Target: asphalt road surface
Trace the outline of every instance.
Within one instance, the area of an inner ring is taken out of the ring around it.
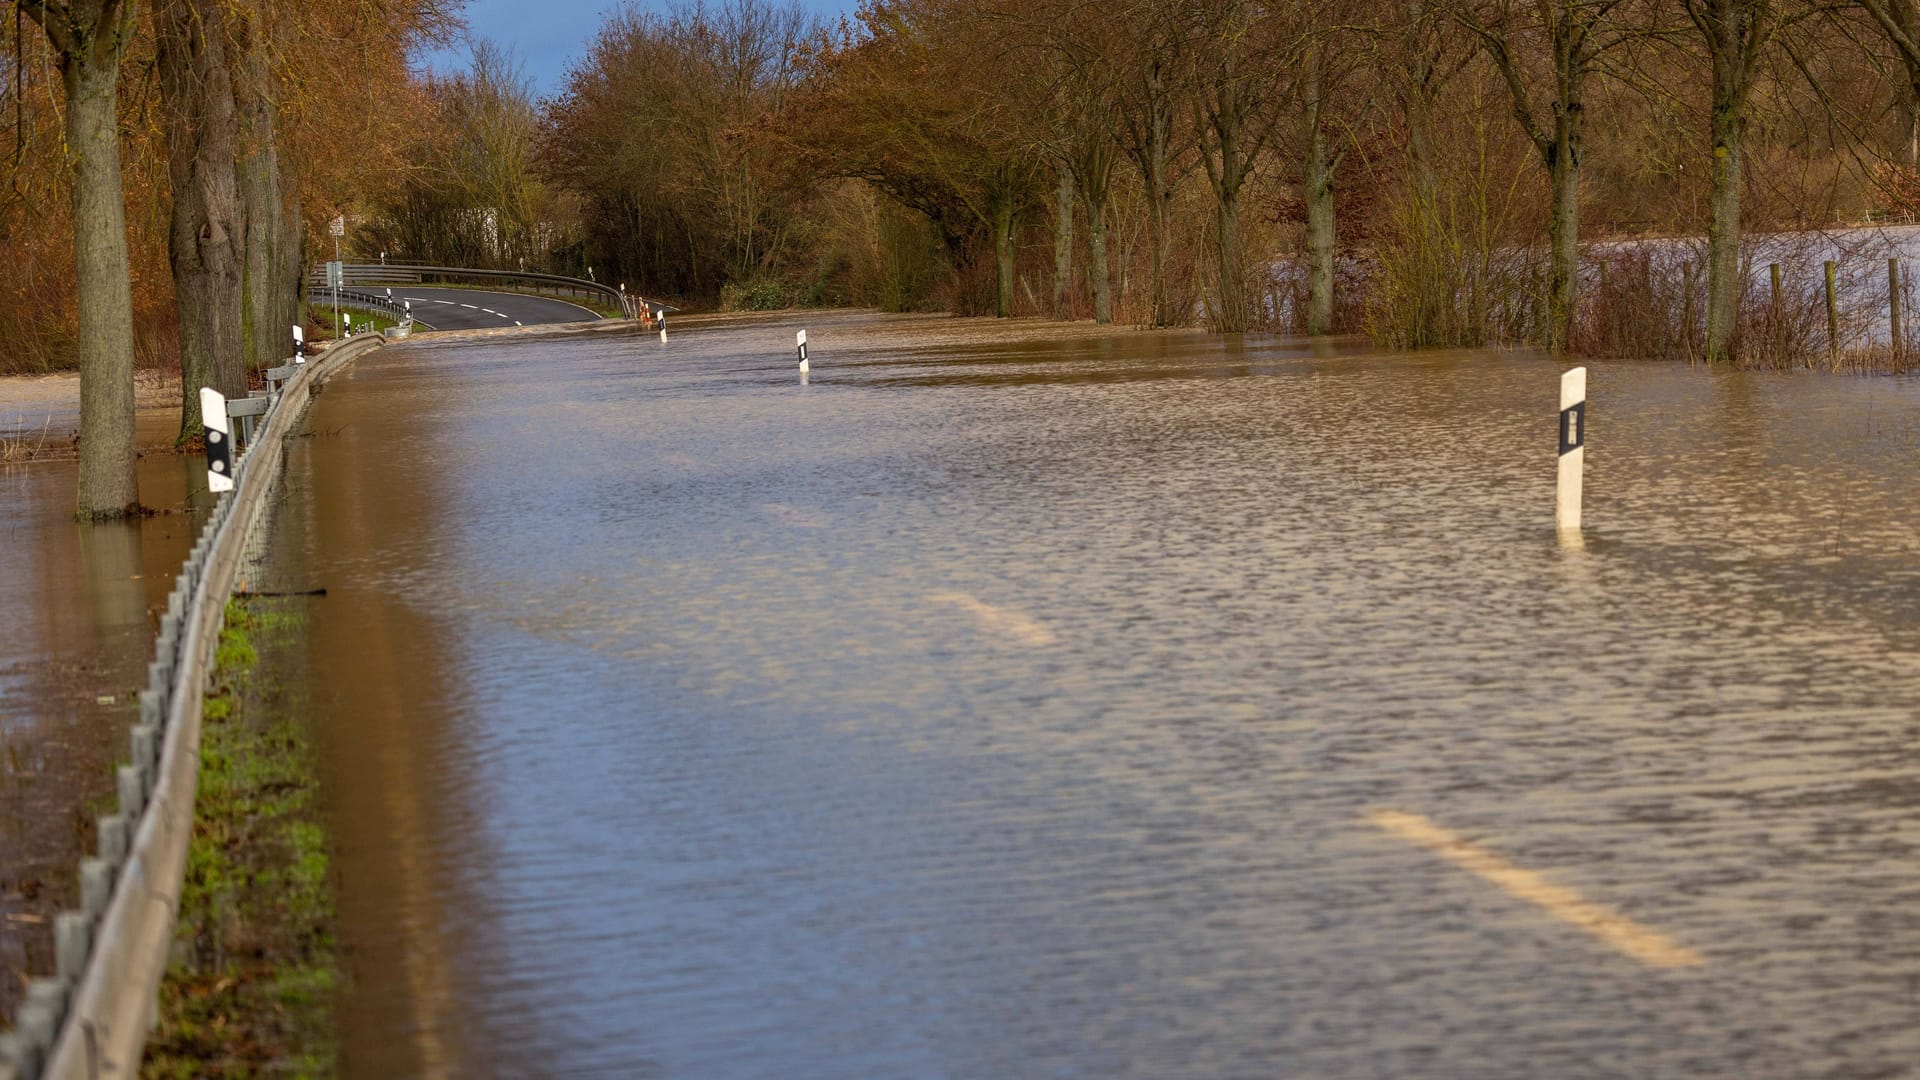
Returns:
[[[515,293],[413,286],[394,286],[393,291],[394,302],[410,301],[416,322],[420,327],[444,330],[552,323],[567,323],[598,320],[600,316],[588,308],[558,299]],[[359,291],[384,292],[386,287],[362,287]]]

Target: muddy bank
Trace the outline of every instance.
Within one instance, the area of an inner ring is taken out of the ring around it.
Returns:
[[[79,375],[72,373],[39,376],[0,376],[0,463],[74,457],[80,411]],[[143,452],[170,448],[178,431],[181,402],[180,380],[176,374],[141,369],[135,375],[136,443]]]

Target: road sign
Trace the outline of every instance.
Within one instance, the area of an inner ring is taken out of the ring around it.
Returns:
[[[326,286],[334,290],[344,286],[344,263],[340,261],[330,261],[325,264],[326,268]]]
[[[338,215],[331,220],[329,228],[329,234],[334,237],[340,237],[344,236],[345,230],[345,224],[344,215]]]

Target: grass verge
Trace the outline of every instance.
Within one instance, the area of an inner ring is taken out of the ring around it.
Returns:
[[[169,973],[160,991],[160,1022],[148,1046],[141,1074],[151,1077],[332,1076],[337,1063],[332,1008],[340,975],[327,835],[319,812],[312,748],[272,673],[274,650],[290,646],[302,618],[277,611],[275,600],[231,601],[216,654],[215,690],[205,698],[194,828]]]

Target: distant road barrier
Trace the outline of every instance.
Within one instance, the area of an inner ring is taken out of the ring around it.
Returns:
[[[553,274],[389,263],[349,264],[343,266],[344,283],[347,287],[410,284],[456,284],[478,282],[530,285],[536,293],[600,298],[629,318],[638,318],[639,305],[645,304],[652,312],[680,310],[674,306],[648,300],[619,288],[594,281]],[[309,272],[309,287],[324,288],[326,283],[323,268]]]
[[[383,341],[374,333],[341,341],[290,374],[267,399],[256,438],[233,468],[234,490],[219,500],[175,583],[164,617],[130,742],[131,762],[116,771],[119,810],[98,820],[98,856],[81,861],[80,910],[60,913],[55,922],[56,975],[32,981],[12,1032],[0,1037],[0,1080],[116,1080],[138,1076],[145,1043],[156,1019],[158,990],[168,965],[193,823],[203,699],[228,601],[279,472],[283,441],[302,417],[319,383]]]
[[[412,331],[413,317],[409,308],[383,294],[350,289],[310,288],[307,297],[310,304],[323,306],[337,301],[339,307],[354,309],[389,319],[398,325],[383,333],[389,338],[404,337]]]

